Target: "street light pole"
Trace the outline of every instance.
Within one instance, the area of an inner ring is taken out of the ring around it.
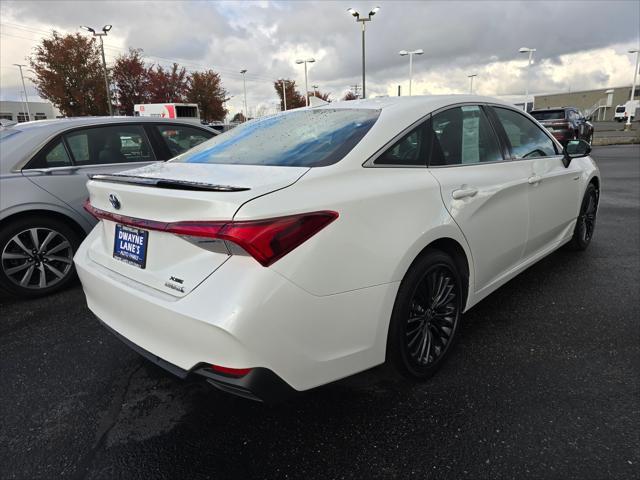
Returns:
[[[286,82],[284,78],[282,81],[283,100],[284,111],[288,110],[287,109],[286,100]]]
[[[18,67],[20,71],[20,74],[24,92],[26,112],[28,117],[27,121],[31,120],[31,117],[28,102],[28,95],[26,89],[23,73],[22,69],[23,65],[25,67],[28,65],[18,64],[13,64],[13,65]]]
[[[317,85],[312,85],[313,91],[313,96],[317,98],[317,90],[319,86]]]
[[[411,51],[401,50],[399,53],[400,56],[409,56],[409,96],[412,96],[412,70],[413,56],[416,55],[421,55],[425,52],[421,49]]]
[[[365,56],[365,22],[371,21],[373,16],[380,10],[380,7],[376,6],[369,13],[367,17],[360,18],[360,14],[352,8],[348,8],[347,11],[349,13],[355,18],[356,22],[360,22],[362,26],[361,30],[362,32],[362,99],[366,98],[366,79]]]
[[[472,94],[473,94],[473,79],[478,75],[476,74],[470,74],[472,75],[468,75],[468,77],[470,80],[470,89],[469,93]]]
[[[244,69],[239,72],[242,74],[243,78],[244,101],[244,121],[247,121],[248,117],[247,97],[246,84],[246,77],[245,75],[247,71],[248,70]]]
[[[527,111],[528,102],[529,98],[530,74],[531,67],[533,58],[533,53],[537,50],[534,48],[522,47],[519,49],[519,53],[529,53],[528,59],[527,76],[526,82],[525,101],[525,106],[524,110]],[[533,107],[533,101],[532,103],[532,109]]]
[[[107,36],[108,31],[110,31],[113,25],[104,25],[101,33],[96,32],[93,28],[85,26],[79,26],[83,29],[92,33],[94,37],[99,37],[100,41],[101,53],[106,92],[106,96],[108,105],[109,116],[113,116],[113,112],[112,108],[110,88],[108,78],[104,49],[103,41],[102,37]]]
[[[632,86],[631,93],[630,101],[633,101],[635,96],[635,88],[639,65],[639,61],[640,49],[633,49],[628,51],[628,53],[636,53],[636,59]],[[629,113],[627,117],[627,121],[625,126],[625,130],[631,130],[631,113],[635,114],[636,109],[634,104],[632,102],[631,107],[634,111]]]
[[[305,80],[305,94],[306,106],[309,106],[308,84],[308,79],[307,64],[310,63],[314,63],[316,59],[312,58],[311,58],[303,60],[301,59],[296,60],[296,64],[304,64]]]

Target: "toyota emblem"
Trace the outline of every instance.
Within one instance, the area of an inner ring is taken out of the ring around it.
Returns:
[[[118,210],[121,208],[121,204],[119,200],[115,194],[110,194],[109,196],[109,200],[114,209]]]

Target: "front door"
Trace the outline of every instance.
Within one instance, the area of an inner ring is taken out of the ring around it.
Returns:
[[[528,170],[529,214],[529,229],[527,245],[525,251],[525,258],[531,257],[555,247],[557,243],[571,233],[574,221],[578,213],[577,209],[579,192],[579,181],[581,173],[576,162],[565,169],[561,155],[549,135],[523,114],[514,110],[504,108],[494,107],[494,111],[505,132],[510,144],[513,161],[527,165]]]

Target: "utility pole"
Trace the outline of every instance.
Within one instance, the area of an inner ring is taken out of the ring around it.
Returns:
[[[242,74],[243,78],[244,98],[244,121],[247,121],[248,117],[247,99],[246,82],[246,77],[245,75],[247,71],[248,70],[244,69],[239,72]]]
[[[314,94],[313,96],[317,98],[317,90],[319,86],[317,85],[312,85],[313,90]]]
[[[31,120],[31,117],[28,102],[28,95],[26,89],[24,78],[23,74],[22,67],[27,67],[27,65],[21,64],[13,64],[13,65],[18,67],[19,68],[24,92],[25,102],[26,112],[28,116],[27,121]]]
[[[112,25],[104,25],[101,33],[96,32],[93,28],[85,26],[79,26],[83,29],[92,33],[94,37],[99,37],[100,41],[101,52],[105,84],[109,115],[113,116],[110,88],[105,57],[103,41],[102,37],[107,36],[107,33],[112,29]]]
[[[470,80],[470,88],[469,93],[472,94],[473,94],[473,79],[478,75],[476,74],[470,74],[472,75],[468,75],[468,77]]]

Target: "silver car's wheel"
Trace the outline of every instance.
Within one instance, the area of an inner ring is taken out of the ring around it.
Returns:
[[[74,273],[73,262],[73,256],[79,244],[79,239],[75,232],[63,223],[47,219],[24,219],[6,229],[0,239],[0,286],[11,293],[21,296],[36,296],[50,293],[61,288],[70,280]]]
[[[72,266],[73,252],[72,247],[68,239],[59,232],[45,228],[31,228],[14,235],[5,246],[1,254],[2,268],[6,276],[14,283],[23,288],[44,288],[51,287],[65,278]]]

